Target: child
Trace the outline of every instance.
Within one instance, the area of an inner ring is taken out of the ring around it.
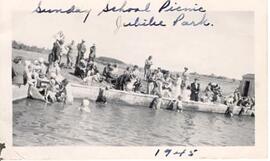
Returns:
[[[57,87],[56,82],[53,78],[52,80],[51,78],[50,83],[47,88],[45,98],[46,102],[54,102],[58,99],[56,99]]]
[[[84,112],[90,113],[91,111],[89,107],[89,100],[85,99],[84,98],[80,107],[79,106],[79,111]]]
[[[182,101],[182,97],[180,94],[177,98],[179,99],[176,101],[176,111],[178,112],[182,112],[183,110]]]

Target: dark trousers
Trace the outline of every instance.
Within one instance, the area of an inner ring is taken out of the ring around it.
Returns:
[[[198,103],[199,99],[198,93],[191,93],[190,98],[190,100],[195,101],[197,101]]]

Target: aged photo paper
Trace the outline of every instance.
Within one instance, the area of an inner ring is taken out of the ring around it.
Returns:
[[[267,1],[243,0],[234,1],[230,0],[143,0],[139,1],[131,0],[36,0],[14,1],[1,0],[0,5],[0,73],[1,77],[0,86],[0,159],[50,160],[55,159],[256,159],[267,159],[267,132],[268,128],[267,103]]]

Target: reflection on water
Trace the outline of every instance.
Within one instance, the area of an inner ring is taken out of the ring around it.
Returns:
[[[13,144],[16,146],[32,146],[36,145],[40,146],[59,145],[96,145],[127,146],[137,146],[141,145],[150,146],[164,145],[191,146],[250,146],[254,145],[254,123],[255,119],[251,117],[239,117],[227,118],[220,114],[216,114],[184,111],[183,113],[178,113],[170,111],[165,111],[161,110],[157,111],[148,108],[117,105],[111,104],[101,105],[90,102],[91,113],[83,113],[78,110],[81,101],[78,100],[72,105],[67,106],[60,103],[56,103],[52,105],[47,105],[43,102],[32,100],[22,100],[13,103]]]

